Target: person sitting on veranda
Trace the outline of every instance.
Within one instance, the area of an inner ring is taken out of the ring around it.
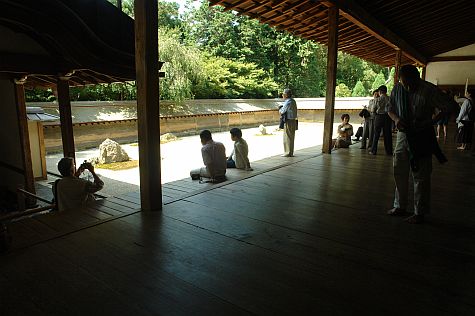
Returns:
[[[234,142],[234,146],[233,150],[231,154],[227,160],[227,168],[232,168],[243,169],[248,171],[252,171],[248,157],[248,145],[246,141],[242,137],[242,133],[241,129],[237,128],[233,128],[230,130],[231,138]]]
[[[205,166],[194,170],[190,171],[190,175],[193,180],[197,180],[201,178],[210,178],[216,181],[224,181],[225,179],[227,161],[226,157],[225,148],[222,143],[213,141],[210,130],[203,130],[200,134],[200,138],[202,145],[201,151],[202,155],[203,162]]]
[[[95,172],[92,164],[87,162],[83,162],[76,171],[76,166],[73,158],[65,157],[58,162],[58,169],[63,177],[62,179],[56,181],[53,187],[53,193],[58,210],[62,211],[82,207],[95,200],[94,193],[102,189],[104,185],[104,183]],[[86,170],[89,170],[93,177],[93,182],[78,177]]]
[[[352,134],[353,136],[353,127],[349,122],[350,118],[349,114],[343,114],[341,117],[342,122],[343,123],[338,126],[338,136],[335,142],[335,148],[347,148],[352,144],[351,139]]]

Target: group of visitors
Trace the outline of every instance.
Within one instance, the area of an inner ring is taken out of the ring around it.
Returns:
[[[226,169],[233,168],[252,171],[248,156],[249,149],[247,143],[242,137],[242,131],[238,128],[232,128],[230,131],[230,136],[234,144],[231,154],[227,158],[225,146],[222,143],[214,141],[210,130],[203,130],[200,134],[200,138],[202,146],[201,151],[204,167],[190,171],[190,175],[193,180],[205,178],[212,182],[220,182],[225,180]],[[58,169],[63,177],[55,182],[52,189],[57,209],[62,210],[72,209],[83,206],[95,199],[94,193],[102,189],[104,185],[103,181],[97,176],[91,163],[85,162],[77,169],[73,158],[65,157],[60,160],[58,164]],[[283,135],[284,151],[283,157],[294,157],[294,148],[295,132],[298,128],[297,113],[297,106],[290,89],[283,90],[283,105],[279,107],[279,112],[281,116],[281,123],[284,131]],[[89,171],[93,178],[92,182],[79,177],[85,170]]]
[[[190,175],[193,180],[207,178],[214,182],[220,182],[225,180],[226,168],[234,168],[252,171],[252,169],[248,157],[248,146],[246,141],[242,137],[242,131],[238,128],[232,128],[230,131],[231,138],[234,142],[234,146],[231,155],[227,158],[225,147],[222,143],[213,141],[211,132],[208,130],[203,130],[200,134],[200,138],[202,145],[201,151],[204,167],[203,167],[190,171]]]
[[[242,131],[238,128],[233,128],[230,130],[231,138],[234,142],[234,146],[230,156],[226,158],[225,147],[222,143],[213,141],[210,130],[205,130],[200,133],[201,144],[203,145],[201,150],[204,166],[198,169],[194,169],[190,173],[191,178],[195,180],[206,178],[213,182],[218,182],[225,181],[226,168],[234,168],[252,171],[248,157],[249,150],[247,143],[242,137]],[[285,89],[282,95],[284,100],[283,104],[279,107],[280,119],[280,126],[284,131],[283,136],[284,152],[283,157],[294,157],[294,147],[295,133],[298,127],[297,114],[297,106],[295,101],[292,97],[292,93],[290,89]]]
[[[392,124],[397,129],[397,135],[393,158],[393,171],[395,183],[395,193],[393,207],[386,213],[391,216],[402,216],[408,214],[409,181],[413,181],[414,193],[414,213],[405,220],[411,223],[423,223],[426,214],[430,213],[432,158],[433,153],[441,163],[447,161],[440,150],[433,126],[434,117],[439,120],[449,113],[450,103],[434,85],[421,79],[416,66],[406,65],[400,68],[400,80],[394,87],[389,97],[387,93],[387,87],[383,85],[373,92],[373,98],[363,113],[364,124],[361,149],[369,148],[369,153],[376,156],[379,136],[383,132],[386,155],[393,155],[392,134]],[[235,147],[227,158],[224,144],[213,141],[210,130],[205,130],[200,133],[202,158],[205,166],[190,172],[192,179],[208,178],[217,181],[225,180],[226,168],[252,170],[248,157],[249,149],[247,143],[242,137],[242,131],[238,128],[231,128],[230,135]],[[92,164],[82,164],[77,170],[72,158],[63,158],[57,166],[64,178],[55,184],[53,188],[60,209],[72,207],[83,204],[90,198],[91,194],[101,189],[104,184],[95,173]],[[294,142],[297,125],[297,107],[290,90],[286,88],[283,93],[284,103],[279,109],[281,116],[281,123],[284,130],[284,157],[294,156]],[[456,121],[459,128],[458,141],[461,145],[457,149],[469,149],[472,141],[474,105],[472,99],[473,91],[468,90]],[[354,128],[349,123],[350,117],[347,113],[341,116],[342,123],[338,127],[338,136],[335,142],[335,147],[341,148],[350,146]],[[79,179],[79,175],[85,170],[89,170],[94,178],[93,182]]]
[[[455,120],[457,126],[457,130],[455,136],[455,141],[457,144],[457,150],[470,150],[472,142],[475,118],[475,109],[472,96],[475,91],[475,89],[467,89],[463,97],[456,96],[450,91],[443,91],[449,103],[454,107],[461,106],[458,110],[458,114]],[[437,115],[437,120],[435,120],[436,130],[437,139],[442,139],[445,144],[447,141],[447,130],[450,117],[450,112],[442,112]]]
[[[360,149],[369,149],[368,153],[375,156],[377,153],[379,138],[382,132],[383,135],[385,151],[387,155],[393,155],[392,132],[392,121],[388,114],[390,99],[387,93],[387,87],[384,85],[373,91],[373,99],[370,100],[367,108],[360,112],[360,116],[364,118],[363,132]]]

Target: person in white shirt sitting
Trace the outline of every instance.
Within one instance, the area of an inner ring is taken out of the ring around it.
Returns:
[[[210,130],[204,130],[200,133],[200,137],[202,145],[201,151],[203,160],[205,166],[194,170],[190,171],[190,175],[193,180],[197,180],[201,178],[209,178],[215,181],[224,181],[226,172],[226,157],[225,148],[222,143],[213,141]]]
[[[81,164],[77,170],[73,158],[65,157],[58,162],[58,169],[63,177],[62,179],[56,181],[53,186],[53,194],[55,198],[55,202],[59,211],[80,208],[95,200],[94,193],[102,189],[104,185],[104,183],[97,175],[92,164],[88,162]],[[89,170],[93,177],[93,182],[78,177],[86,170]]]
[[[234,148],[231,154],[227,160],[227,168],[232,168],[243,169],[248,171],[252,171],[248,157],[248,146],[246,141],[242,137],[242,131],[238,128],[233,128],[230,130],[231,138],[234,142]]]

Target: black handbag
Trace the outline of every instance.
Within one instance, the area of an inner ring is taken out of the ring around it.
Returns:
[[[361,110],[359,114],[359,116],[363,118],[367,118],[370,117],[370,112],[365,108]]]
[[[282,114],[281,114],[279,122],[279,129],[283,129],[286,121],[286,113]]]

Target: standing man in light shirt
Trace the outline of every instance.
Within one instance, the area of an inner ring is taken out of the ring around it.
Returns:
[[[294,157],[294,148],[295,132],[297,128],[297,106],[295,101],[292,97],[292,93],[290,89],[285,89],[283,92],[284,103],[279,109],[280,114],[283,116],[285,122],[284,125],[284,132],[283,136],[284,150],[285,151],[282,157]]]
[[[425,215],[430,212],[431,189],[432,154],[436,154],[438,145],[432,123],[433,115],[439,111],[447,112],[450,105],[436,86],[421,79],[417,68],[412,65],[405,65],[400,68],[400,83],[396,84],[391,93],[388,115],[394,122],[398,130],[393,162],[394,176],[396,187],[393,208],[386,213],[391,216],[402,216],[407,213],[409,184],[409,174],[412,173],[412,179],[414,187],[414,214],[406,219],[410,223],[423,223]],[[438,158],[441,163],[445,161]]]
[[[225,181],[226,168],[227,164],[226,159],[225,147],[222,143],[213,141],[210,130],[204,130],[200,133],[200,137],[202,145],[201,151],[203,160],[205,167],[201,167],[201,168],[190,171],[190,175],[193,180],[197,180],[201,177],[210,178],[216,181]]]

